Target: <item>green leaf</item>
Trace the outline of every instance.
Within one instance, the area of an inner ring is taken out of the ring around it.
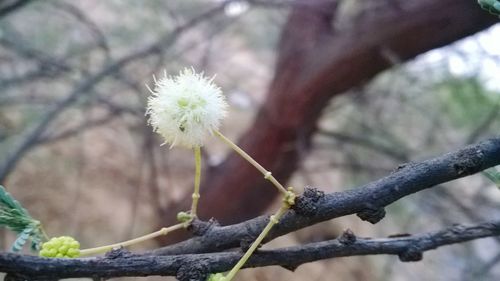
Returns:
[[[483,171],[482,174],[484,175],[491,181],[500,188],[500,170],[496,167],[495,167]]]
[[[41,237],[37,235],[32,235],[31,240],[31,242],[30,249],[35,252],[39,252],[41,249],[42,239],[44,237]]]
[[[33,231],[33,228],[27,228],[24,230],[18,235],[11,248],[11,251],[14,252],[19,252],[23,247],[26,243],[27,241],[30,237]]]
[[[39,222],[33,219],[29,214],[26,209],[23,208],[20,203],[16,200],[6,191],[4,187],[0,185],[0,225],[9,228],[15,232],[20,233],[30,226],[39,224]]]
[[[478,4],[479,4],[481,8],[495,15],[500,15],[500,1],[498,0],[478,0]]]
[[[12,251],[17,252],[21,250],[28,240],[31,240],[31,249],[37,251],[42,241],[47,240],[42,230],[41,223],[38,221],[32,218],[26,209],[6,191],[4,187],[0,185],[0,227],[5,227],[19,234],[12,246]]]

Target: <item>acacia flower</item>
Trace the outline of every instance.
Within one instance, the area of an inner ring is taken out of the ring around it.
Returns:
[[[148,123],[153,127],[154,131],[158,133],[165,139],[165,143],[169,143],[172,147],[177,144],[188,148],[199,147],[203,145],[203,141],[207,137],[207,133],[217,130],[223,117],[226,113],[227,104],[220,88],[214,84],[212,80],[204,76],[203,73],[195,73],[194,69],[186,68],[174,77],[166,75],[157,81],[156,80],[154,89],[150,90],[152,94],[148,100],[146,115],[149,115]]]

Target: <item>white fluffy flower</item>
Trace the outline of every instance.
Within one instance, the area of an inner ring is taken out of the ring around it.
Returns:
[[[153,127],[154,131],[160,134],[171,147],[177,144],[189,148],[201,146],[208,133],[218,129],[221,119],[225,116],[226,112],[227,104],[220,88],[216,85],[202,73],[198,74],[192,69],[187,68],[180,72],[178,76],[171,77],[166,75],[157,81],[155,79],[155,87],[148,101],[146,114],[149,115],[149,124]]]

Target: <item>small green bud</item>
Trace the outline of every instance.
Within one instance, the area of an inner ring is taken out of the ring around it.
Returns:
[[[217,273],[213,274],[210,274],[208,277],[207,281],[223,281],[225,280],[225,276],[221,273]]]
[[[67,244],[63,244],[62,246],[58,248],[58,252],[65,255],[67,252],[69,248]]]
[[[57,250],[55,249],[48,249],[48,256],[46,257],[55,257],[57,253]]]
[[[71,258],[75,258],[80,256],[80,252],[79,249],[74,248],[70,248],[70,250],[69,248],[66,255],[70,257]]]
[[[289,187],[288,186],[287,191],[283,199],[283,202],[289,205],[289,206],[293,206],[295,203],[296,195],[293,190],[293,187]]]
[[[75,241],[70,242],[70,248],[80,249],[78,248],[80,248],[80,244],[79,242],[75,240]]]
[[[177,220],[180,222],[185,223],[191,220],[192,218],[193,220],[193,216],[190,213],[186,212],[179,212],[177,215]]]
[[[50,255],[50,254],[49,250],[45,249],[42,249],[39,253],[39,255],[45,257],[49,257]]]

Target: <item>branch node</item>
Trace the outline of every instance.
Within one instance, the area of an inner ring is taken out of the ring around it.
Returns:
[[[193,263],[187,263],[180,266],[177,271],[176,278],[180,281],[204,281],[207,279],[209,272],[208,267],[205,261],[199,261],[201,262]]]
[[[135,254],[134,254],[123,247],[119,247],[121,248],[116,248],[109,251],[105,253],[105,258],[109,259],[113,259],[128,258],[135,256]]]
[[[423,253],[421,249],[416,246],[410,246],[404,251],[398,254],[400,261],[405,262],[414,262],[421,261],[423,258]]]
[[[338,241],[342,244],[347,245],[351,245],[356,242],[357,237],[355,236],[354,232],[350,229],[346,229],[338,239]]]
[[[203,221],[198,219],[194,219],[187,228],[187,230],[193,233],[193,235],[198,236],[203,236],[208,232],[214,227],[220,226],[220,225],[216,219],[212,218],[208,221]]]
[[[407,162],[405,163],[400,164],[390,173],[395,173],[400,171],[404,169],[412,167],[418,163],[411,162]]]
[[[375,224],[382,220],[385,216],[386,213],[384,208],[383,207],[369,206],[363,210],[357,213],[357,215],[361,220],[371,222],[369,223]]]
[[[453,162],[452,167],[456,171],[457,175],[470,175],[478,172],[482,170],[482,167],[484,154],[481,149],[476,148],[472,147],[469,147],[460,152],[457,156],[457,159]]]
[[[306,187],[303,193],[303,196],[309,198],[315,202],[319,201],[319,200],[325,196],[324,192],[315,188],[307,187]]]
[[[299,215],[309,217],[313,216],[317,213],[317,209],[316,204],[320,199],[324,197],[324,192],[317,189],[313,188],[306,187],[302,195],[297,197],[294,204],[291,208]]]

